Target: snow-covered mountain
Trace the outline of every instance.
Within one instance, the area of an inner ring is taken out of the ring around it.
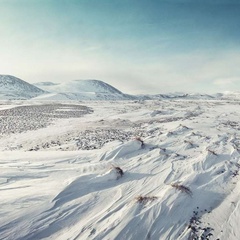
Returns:
[[[151,95],[150,94],[136,95],[134,96],[125,94],[120,91],[112,86],[102,81],[98,80],[75,80],[67,82],[61,83],[46,82],[42,82],[34,84],[34,85],[39,87],[49,92],[49,94],[44,95],[37,97],[37,99],[54,100],[152,100],[183,99],[202,99],[208,100],[221,98],[223,95],[214,95],[195,93],[178,93],[180,92],[172,93],[161,94]]]
[[[28,99],[39,96],[40,95],[44,93],[45,93],[45,91],[20,79],[16,77],[9,75],[0,75],[0,99],[6,100],[17,100]]]
[[[102,81],[98,80],[74,80],[62,83],[45,82],[41,82],[33,84],[30,84],[16,77],[9,75],[0,75],[0,100],[18,100],[31,99],[33,98],[37,100],[98,100],[166,100],[175,99],[210,100],[219,99],[240,100],[240,92],[229,92],[214,94],[186,93],[173,93],[150,95],[151,94],[137,95],[131,95],[122,93],[121,91],[110,85]]]
[[[102,81],[98,80],[72,80],[74,81],[70,81],[62,83],[43,82],[34,84],[34,85],[39,87],[50,92],[64,93],[69,92],[73,93],[74,92],[79,92],[77,93],[84,92],[107,93],[118,94],[122,94],[122,92],[110,85]]]
[[[59,83],[60,84],[49,82],[44,82],[36,83],[35,85],[51,93],[44,95],[37,98],[44,100],[128,100],[137,99],[137,97],[131,95],[125,94],[120,91],[112,86],[102,81],[98,80],[74,80],[69,82]]]

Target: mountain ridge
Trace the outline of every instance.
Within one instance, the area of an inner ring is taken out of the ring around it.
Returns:
[[[229,99],[231,100],[236,99],[240,99],[240,92],[229,92],[212,94],[188,93],[179,93],[157,94],[153,95],[149,94],[134,95],[126,94],[122,92],[116,88],[105,82],[101,80],[92,79],[84,80],[72,80],[64,83],[42,82],[31,84],[21,79],[11,75],[0,75],[0,100],[24,100],[28,99],[43,100],[57,100],[61,101],[66,100],[153,100],[188,99],[215,100],[225,99]]]

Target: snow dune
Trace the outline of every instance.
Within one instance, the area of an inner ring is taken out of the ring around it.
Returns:
[[[60,119],[50,119],[51,125],[25,131],[6,132],[0,139],[1,148],[0,157],[1,174],[0,179],[1,203],[0,210],[0,239],[63,239],[164,239],[181,240],[196,239],[239,239],[240,233],[238,226],[240,206],[240,195],[239,174],[240,167],[239,102],[227,100],[209,101],[166,100],[168,101],[124,102],[84,102],[75,104],[87,106],[93,111],[83,116]],[[84,146],[79,144],[80,139],[85,139]],[[123,169],[123,175],[119,174],[117,167]],[[59,141],[57,145],[51,144],[52,140]],[[68,140],[72,133],[75,139]],[[65,103],[66,115],[69,109]],[[44,141],[50,144],[44,148]],[[79,106],[74,109],[85,109]],[[105,141],[100,145],[98,141]],[[60,105],[61,111],[65,110]],[[92,148],[86,148],[87,144]],[[5,110],[5,106],[0,112]]]

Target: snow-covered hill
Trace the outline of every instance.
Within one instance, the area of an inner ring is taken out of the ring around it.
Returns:
[[[11,100],[28,99],[39,96],[40,95],[44,93],[45,93],[45,91],[20,79],[16,77],[8,75],[0,75],[0,99],[7,100]]]
[[[136,97],[131,95],[123,94],[116,94],[102,93],[88,92],[74,93],[69,92],[65,93],[51,93],[39,96],[33,99],[36,100],[49,100],[47,101],[56,100],[62,101],[73,100],[101,100],[133,100],[138,98]]]
[[[74,93],[89,92],[102,93],[121,94],[122,94],[122,92],[110,85],[102,81],[98,80],[72,80],[74,81],[70,81],[62,83],[57,84],[57,83],[48,82],[44,82],[33,84],[45,90],[50,92],[61,93],[65,93],[69,92]]]
[[[22,100],[26,99],[43,100],[57,100],[61,101],[76,100],[171,100],[169,99],[202,100],[240,100],[240,92],[229,92],[214,94],[186,93],[171,93],[151,95],[150,94],[136,95],[131,95],[122,93],[121,91],[110,85],[100,80],[75,80],[62,83],[45,82],[41,82],[33,84],[30,84],[16,77],[8,75],[0,75],[0,100]]]
[[[134,96],[125,94],[120,91],[112,86],[102,81],[98,80],[75,80],[71,81],[58,84],[49,82],[45,82],[37,83],[35,85],[51,93],[39,97],[38,99],[45,100],[126,100],[137,99]]]

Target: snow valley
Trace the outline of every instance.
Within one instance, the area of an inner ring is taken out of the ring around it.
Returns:
[[[46,94],[60,94],[64,86],[45,84],[44,93],[24,100],[2,100],[0,107],[0,165],[1,169],[0,182],[1,199],[0,212],[0,239],[8,240],[47,239],[154,239],[222,239],[238,240],[240,235],[238,224],[240,209],[240,183],[239,178],[240,162],[239,107],[240,103],[237,95],[216,98],[201,96],[188,97],[181,95],[148,100],[140,99],[128,99],[113,101],[86,100],[81,102],[68,99],[59,101],[40,98]],[[85,92],[96,92],[101,87],[93,82],[95,87],[82,86]],[[110,88],[113,94],[122,94],[117,90]],[[55,88],[54,92],[49,88]]]

